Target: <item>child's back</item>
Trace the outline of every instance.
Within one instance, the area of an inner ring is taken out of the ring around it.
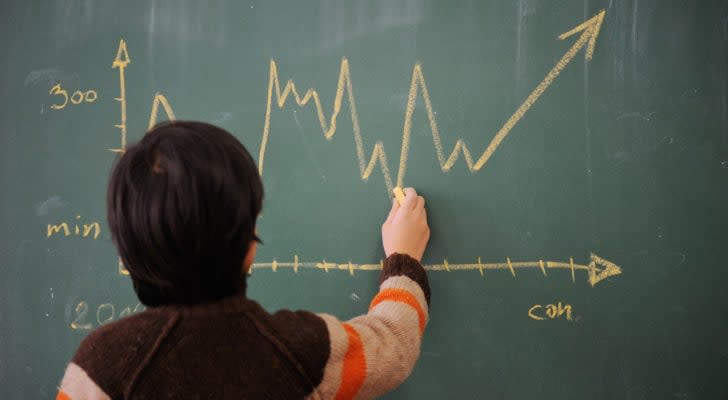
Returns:
[[[100,328],[86,338],[66,370],[58,397],[62,399],[195,398],[213,399],[370,398],[392,390],[409,375],[419,355],[422,334],[428,317],[429,289],[426,275],[419,262],[429,237],[423,199],[410,189],[403,205],[394,205],[382,229],[386,255],[379,291],[366,314],[343,323],[331,315],[283,311],[271,315],[245,296],[245,275],[255,254],[256,237],[254,223],[262,203],[262,187],[249,154],[233,137],[217,127],[199,123],[177,122],[156,128],[125,154],[114,169],[109,190],[109,220],[114,239],[127,266],[141,301],[150,306],[146,311]],[[245,168],[228,174],[228,168]],[[201,192],[186,194],[192,187]],[[235,246],[245,247],[242,254]]]

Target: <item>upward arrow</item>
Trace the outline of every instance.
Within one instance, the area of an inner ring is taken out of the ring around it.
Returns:
[[[474,165],[472,169],[479,170],[488,160],[502,141],[516,124],[550,85],[553,81],[584,46],[587,45],[585,60],[591,60],[595,49],[596,40],[599,34],[600,30],[606,11],[602,10],[598,14],[567,32],[561,34],[557,37],[562,40],[567,38],[579,32],[583,32],[579,38],[561,58],[538,86],[534,89],[523,103],[514,113],[497,133],[481,156]]]
[[[518,122],[535,103],[556,78],[583,47],[587,46],[585,59],[590,60],[593,55],[597,38],[606,12],[602,10],[598,14],[570,30],[558,36],[562,40],[582,31],[579,38],[559,60],[546,76],[504,124],[496,134],[478,159],[474,161],[471,151],[462,139],[458,139],[449,157],[445,156],[437,126],[435,122],[429,97],[420,66],[416,65],[413,75],[413,83],[410,90],[410,99],[406,113],[397,181],[397,186],[403,187],[407,164],[409,148],[411,120],[417,93],[417,82],[419,84],[423,93],[425,105],[430,121],[436,153],[441,168],[445,173],[451,169],[462,153],[468,168],[471,172],[479,171],[486,163],[501,143]]]
[[[108,149],[113,152],[122,153],[125,151],[127,138],[127,128],[126,123],[127,119],[126,106],[125,69],[131,61],[127,49],[125,39],[120,39],[120,41],[115,58],[112,64],[112,69],[118,68],[119,72],[119,96],[114,99],[120,103],[120,122],[113,127],[120,129],[120,148]]]
[[[580,37],[572,48],[576,54],[586,41],[588,41],[588,46],[585,55],[585,60],[591,60],[595,49],[596,42],[605,14],[605,10],[602,11],[590,19],[586,21],[569,31],[559,35],[559,39],[563,40],[579,32],[583,32]]]
[[[112,68],[125,68],[131,61],[128,54],[126,46],[126,42],[121,38],[115,59],[112,64]]]

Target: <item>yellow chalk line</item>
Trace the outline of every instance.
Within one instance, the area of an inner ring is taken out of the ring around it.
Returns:
[[[115,124],[114,127],[120,129],[120,148],[110,150],[114,152],[121,153],[125,151],[127,143],[127,109],[125,81],[125,69],[131,61],[128,55],[125,39],[120,39],[119,45],[115,59],[112,64],[112,68],[119,68],[119,84],[120,88],[119,93],[119,97],[113,98],[120,103],[120,112],[121,116],[119,124]]]
[[[499,130],[475,163],[470,151],[462,139],[458,139],[450,155],[446,158],[432,104],[421,65],[417,62],[413,68],[405,113],[396,186],[402,187],[406,171],[411,136],[412,122],[417,99],[421,93],[423,99],[438,162],[442,171],[447,172],[453,167],[461,153],[471,173],[479,171],[487,162],[500,144],[524,115],[535,103],[582,47],[587,46],[585,59],[592,59],[596,41],[605,15],[603,11],[569,31],[558,36],[562,40],[582,31],[582,34]],[[387,193],[391,193],[394,186],[388,167],[387,156],[381,141],[375,143],[368,161],[365,154],[358,114],[354,97],[349,63],[346,58],[342,58],[332,112],[327,123],[318,91],[310,88],[301,97],[293,80],[288,80],[282,90],[276,62],[271,60],[270,65],[265,117],[258,162],[259,172],[262,176],[270,131],[273,97],[275,93],[277,107],[283,109],[290,94],[300,108],[312,101],[324,136],[328,141],[336,134],[337,120],[346,91],[353,131],[357,159],[361,180],[368,180],[375,166],[379,164],[387,189]]]
[[[114,62],[112,64],[112,68],[119,68],[119,96],[113,99],[120,102],[120,123],[113,125],[120,130],[120,147],[115,149],[109,149],[111,152],[122,153],[126,150],[127,144],[127,105],[125,75],[125,69],[131,62],[128,52],[125,40],[121,39]],[[168,121],[176,120],[175,114],[169,102],[165,96],[157,91],[153,99],[147,130],[151,129],[157,123],[159,110],[159,106],[161,105],[167,116]]]
[[[482,272],[489,270],[509,270],[514,277],[516,269],[539,269],[545,272],[546,269],[565,269],[574,271],[579,270],[583,270],[587,271],[593,268],[589,266],[573,263],[573,258],[569,262],[537,261],[514,262],[508,258],[506,262],[500,263],[482,263],[478,257],[478,263],[462,263],[454,264],[445,260],[440,264],[429,264],[423,265],[424,269],[430,271],[443,271],[447,272],[472,270]],[[338,270],[347,271],[352,274],[356,271],[372,271],[381,270],[383,267],[381,263],[358,264],[350,262],[343,263],[327,262],[325,259],[320,262],[301,262],[298,256],[294,256],[294,262],[282,262],[275,260],[268,263],[254,263],[251,268],[258,269],[269,269],[276,271],[285,268],[290,268],[297,272],[302,269],[321,269],[327,272],[330,270]]]
[[[610,276],[621,274],[621,271],[617,265],[592,254],[592,261],[589,265],[575,264],[572,256],[568,262],[544,261],[545,260],[514,262],[508,256],[505,263],[482,263],[479,256],[476,263],[463,263],[453,264],[446,260],[439,264],[427,264],[422,266],[428,271],[441,272],[468,271],[473,270],[479,272],[481,276],[485,276],[485,270],[508,270],[515,279],[516,275],[515,269],[538,269],[547,277],[546,269],[565,269],[571,272],[572,282],[575,282],[575,271],[580,270],[586,271],[588,281],[592,287],[600,281]],[[314,269],[323,270],[327,273],[332,270],[346,271],[353,276],[356,271],[377,271],[383,269],[383,259],[377,264],[359,264],[349,261],[345,263],[328,262],[324,259],[320,262],[301,262],[299,256],[295,254],[293,262],[280,262],[276,259],[268,263],[253,263],[250,273],[254,269],[270,269],[275,272],[283,268],[292,268],[295,274],[301,269]],[[596,267],[597,263],[604,266],[604,270]]]
[[[170,104],[165,96],[161,93],[157,92],[154,97],[149,120],[147,130],[149,130],[156,125],[158,118],[158,109],[160,104],[161,104],[167,116],[168,120],[172,121],[177,119],[175,115]]]

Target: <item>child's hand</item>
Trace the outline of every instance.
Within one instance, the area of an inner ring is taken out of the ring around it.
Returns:
[[[382,227],[382,241],[386,257],[393,253],[406,254],[420,262],[430,237],[430,231],[427,221],[427,216],[425,208],[425,201],[423,197],[417,195],[416,191],[412,188],[405,188],[405,199],[401,206],[394,198],[392,207],[388,216]]]

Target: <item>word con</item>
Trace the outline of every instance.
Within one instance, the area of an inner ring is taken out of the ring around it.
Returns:
[[[94,103],[98,98],[98,93],[94,90],[88,90],[84,91],[76,90],[70,97],[67,91],[61,87],[61,84],[57,84],[49,90],[49,95],[59,96],[63,99],[62,102],[50,105],[53,110],[59,110],[64,108],[68,105],[69,101],[74,105],[78,105],[84,102],[87,103]]]
[[[47,237],[61,235],[65,237],[72,236],[79,236],[84,238],[91,237],[95,240],[99,237],[102,228],[98,222],[84,223],[77,222],[82,218],[78,214],[76,217],[76,222],[70,224],[66,222],[62,222],[54,224],[47,224]]]
[[[535,305],[528,310],[528,316],[535,320],[544,320],[548,319],[553,320],[560,318],[564,318],[568,321],[572,321],[572,306],[569,304],[564,304],[560,301],[556,304],[549,304],[545,306],[539,305]]]
[[[396,186],[403,187],[407,164],[413,116],[418,96],[420,92],[424,102],[433,142],[440,168],[444,172],[449,172],[462,153],[470,173],[479,171],[518,122],[534,104],[581,49],[586,46],[585,60],[591,60],[606,10],[602,10],[598,14],[569,31],[558,36],[562,40],[581,32],[580,36],[499,130],[477,160],[473,159],[472,153],[462,139],[458,139],[450,155],[446,158],[421,64],[415,64],[413,69],[404,121]],[[309,89],[301,97],[293,80],[288,79],[282,91],[276,61],[270,60],[267,98],[264,125],[258,159],[259,171],[262,176],[270,132],[272,105],[274,92],[278,108],[283,109],[290,94],[298,106],[306,106],[312,99],[324,137],[330,141],[336,133],[338,116],[346,93],[352,123],[356,154],[361,180],[367,180],[378,163],[387,187],[387,193],[391,193],[394,186],[388,165],[387,157],[381,140],[375,143],[368,161],[365,155],[360,125],[355,103],[351,76],[348,59],[343,58],[341,62],[336,93],[331,114],[327,123],[318,92],[314,89]]]
[[[91,314],[89,317],[89,304],[85,301],[79,301],[74,308],[75,318],[71,321],[70,326],[72,330],[92,330],[95,326],[99,326],[125,317],[144,310],[145,308],[141,303],[131,306],[125,306],[117,315],[117,307],[111,303],[104,303],[97,306],[95,310],[91,310]]]
[[[572,282],[575,282],[576,271],[587,271],[588,281],[592,287],[602,280],[622,273],[621,268],[615,264],[592,253],[590,257],[590,261],[587,265],[575,264],[572,257],[568,262],[546,261],[542,260],[513,262],[507,257],[506,262],[496,263],[482,263],[479,257],[476,263],[451,264],[445,259],[442,264],[432,264],[424,265],[425,270],[442,272],[465,271],[478,271],[481,276],[485,276],[486,271],[493,270],[509,271],[515,279],[517,270],[539,270],[547,277],[547,271],[556,269],[569,270],[571,274]],[[253,263],[251,272],[256,269],[270,269],[275,272],[280,268],[290,268],[297,274],[299,269],[315,269],[327,272],[334,270],[347,271],[352,275],[357,271],[377,271],[383,268],[382,261],[376,264],[332,263],[324,260],[320,262],[302,262],[297,254],[292,262],[279,262],[275,260],[269,263]]]

